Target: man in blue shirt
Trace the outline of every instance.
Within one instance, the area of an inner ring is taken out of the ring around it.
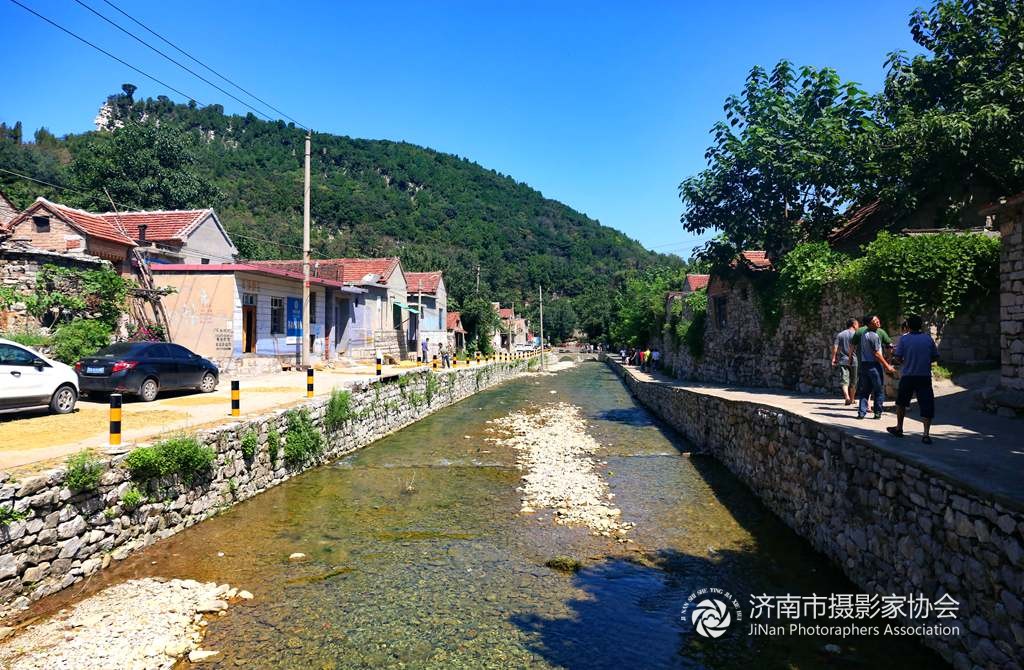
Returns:
[[[869,398],[873,398],[873,415],[876,420],[881,418],[885,399],[884,386],[884,372],[892,374],[896,371],[884,358],[883,350],[884,344],[878,333],[882,323],[877,315],[871,315],[866,319],[867,329],[859,338],[858,351],[860,359],[857,397],[859,401],[857,419],[863,419],[868,412]]]
[[[931,368],[933,363],[938,360],[938,352],[934,341],[929,335],[922,332],[923,323],[921,317],[914,315],[907,318],[910,332],[901,336],[896,347],[895,355],[902,363],[896,403],[897,413],[897,425],[887,429],[890,434],[899,437],[903,437],[903,426],[906,410],[915,394],[916,394],[923,426],[922,443],[931,444],[930,427],[935,411],[934,393],[932,386]]]

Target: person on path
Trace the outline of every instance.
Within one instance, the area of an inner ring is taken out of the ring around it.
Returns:
[[[421,346],[422,357],[421,358],[421,362],[427,362],[429,357],[429,336],[422,341]]]
[[[935,404],[931,368],[938,359],[937,347],[930,335],[922,332],[923,322],[920,316],[914,315],[907,318],[909,332],[901,337],[897,343],[895,354],[897,361],[902,363],[896,402],[897,425],[887,429],[890,434],[903,438],[903,425],[906,412],[912,399],[916,395],[923,427],[922,443],[931,444],[930,427],[935,411]]]
[[[451,358],[452,346],[440,346],[439,344],[441,353],[442,365],[443,368],[451,368]]]
[[[660,370],[661,353],[659,349],[655,348],[651,353],[653,366],[653,369]]]
[[[858,373],[858,357],[855,353],[852,340],[859,326],[858,319],[852,318],[847,321],[845,329],[836,334],[833,342],[831,364],[833,368],[839,367],[841,375],[841,386],[846,406],[853,404],[857,389]]]
[[[875,419],[881,419],[884,402],[884,372],[894,373],[895,369],[885,358],[883,352],[884,345],[877,331],[880,327],[880,318],[876,315],[872,315],[867,320],[867,329],[859,339],[859,380],[857,396],[859,400],[857,419],[864,419],[867,413],[869,396],[873,398],[873,414]]]
[[[648,346],[643,353],[643,364],[641,367],[641,369],[649,373],[651,369],[651,350]]]

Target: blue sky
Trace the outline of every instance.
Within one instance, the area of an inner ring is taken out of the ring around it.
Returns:
[[[841,75],[875,92],[882,82],[884,56],[893,49],[914,49],[906,24],[910,11],[921,2],[882,0],[854,2],[542,2],[329,2],[317,3],[112,0],[115,4],[285,112],[317,130],[367,138],[403,140],[464,156],[518,179],[659,250],[687,255],[695,240],[680,228],[677,186],[684,177],[702,169],[711,125],[721,117],[724,97],[740,90],[749,67],[788,58],[798,64],[835,67]],[[29,133],[42,124],[58,134],[88,130],[103,98],[128,81],[140,87],[137,96],[176,95],[54,29],[10,2],[0,0],[0,25],[6,26],[8,63],[0,104],[0,120],[23,122]],[[20,0],[27,5],[205,103],[220,102],[230,113],[247,109],[129,39],[70,0]],[[100,0],[82,0],[127,27],[133,26]]]

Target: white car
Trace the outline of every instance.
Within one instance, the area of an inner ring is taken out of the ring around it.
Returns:
[[[73,411],[79,395],[77,374],[70,366],[43,356],[24,346],[12,341],[0,338],[0,410],[46,406],[54,413],[65,414]]]

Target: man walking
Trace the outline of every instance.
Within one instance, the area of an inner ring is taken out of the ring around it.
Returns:
[[[907,318],[908,333],[901,336],[897,343],[895,355],[898,361],[902,363],[896,403],[897,425],[887,429],[890,434],[899,437],[903,437],[903,425],[906,412],[912,399],[916,394],[923,427],[922,443],[933,444],[930,435],[930,426],[934,416],[935,406],[931,372],[932,364],[938,360],[938,352],[934,341],[930,335],[922,332],[923,322],[920,316],[914,315]]]
[[[839,367],[841,375],[841,386],[846,406],[853,404],[857,389],[858,373],[857,356],[854,351],[853,338],[859,326],[858,320],[854,318],[847,321],[845,329],[836,334],[833,342],[831,364],[833,368]]]
[[[654,370],[660,370],[661,351],[657,348],[654,348],[651,353],[652,362]]]
[[[876,331],[880,328],[881,323],[878,315],[872,315],[867,320],[867,329],[860,338],[859,345],[859,380],[857,396],[859,400],[857,419],[863,419],[867,414],[869,396],[873,398],[873,414],[875,419],[881,419],[884,402],[884,372],[894,373],[895,369],[886,360],[883,353],[883,342]]]
[[[429,355],[429,336],[422,341],[421,346],[421,360],[424,364],[428,361]]]

